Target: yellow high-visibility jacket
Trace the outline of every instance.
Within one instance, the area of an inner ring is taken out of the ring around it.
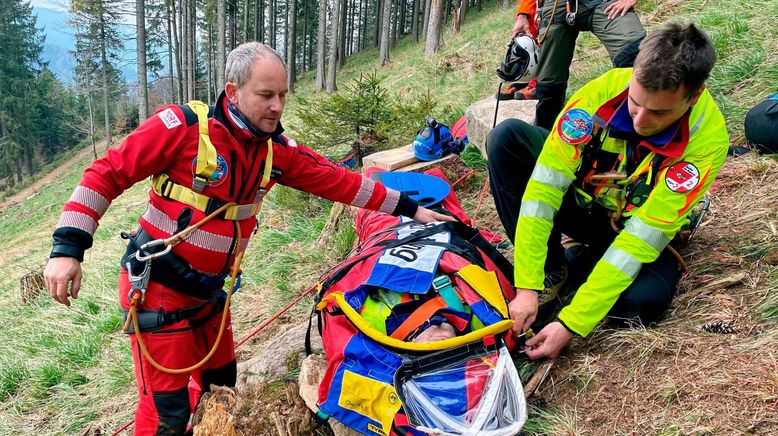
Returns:
[[[515,285],[519,288],[543,290],[545,258],[553,220],[561,205],[564,194],[573,186],[578,204],[585,207],[593,202],[612,210],[621,209],[623,228],[575,295],[571,303],[560,311],[559,319],[571,330],[585,337],[605,317],[620,295],[634,280],[643,265],[654,261],[682,227],[688,223],[688,215],[713,182],[727,155],[729,141],[723,117],[708,91],[704,90],[696,104],[676,123],[670,140],[658,147],[645,137],[640,142],[645,158],[634,168],[628,167],[626,158],[636,147],[627,148],[627,141],[610,135],[609,126],[621,105],[626,105],[627,93],[632,74],[632,68],[612,70],[583,86],[572,98],[556,122],[555,127],[546,140],[522,199],[515,239]],[[590,177],[604,172],[621,174],[626,177],[618,186],[592,186]],[[605,168],[598,159],[596,165],[584,163],[600,143],[599,155],[606,154],[612,158]],[[629,191],[642,191],[648,195],[629,197]]]

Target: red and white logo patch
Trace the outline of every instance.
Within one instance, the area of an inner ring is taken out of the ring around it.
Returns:
[[[670,166],[666,172],[665,177],[665,181],[668,188],[673,192],[684,193],[691,191],[700,183],[700,176],[698,168],[693,164],[686,162],[679,162]]]
[[[163,122],[168,129],[173,128],[182,124],[182,122],[171,108],[167,108],[157,114],[158,116]]]

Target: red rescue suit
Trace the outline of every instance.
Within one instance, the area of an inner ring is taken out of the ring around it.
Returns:
[[[267,188],[279,183],[335,201],[397,215],[414,216],[418,205],[405,195],[336,165],[285,135],[280,125],[271,135],[257,136],[241,126],[240,115],[229,108],[223,92],[209,121],[209,137],[216,150],[218,167],[201,193],[219,203],[235,202],[240,205],[253,203],[260,183],[268,150],[268,136],[272,141],[273,152],[271,180]],[[86,169],[80,183],[65,206],[56,230],[51,257],[72,257],[82,261],[85,250],[91,247],[93,234],[112,200],[134,184],[157,174],[167,174],[173,182],[186,187],[192,186],[198,149],[197,115],[175,104],[159,110],[125,139],[119,147],[112,149]],[[134,333],[130,335],[140,400],[136,415],[135,434],[182,434],[202,390],[208,390],[210,383],[234,386],[236,375],[232,330],[228,327],[216,353],[204,366],[192,374],[172,375],[154,369],[140,353]],[[154,274],[159,270],[155,260],[145,302],[140,309],[171,315],[163,327],[140,333],[155,360],[169,368],[183,368],[198,362],[210,349],[215,339],[222,313],[217,301],[208,300],[213,290],[171,288],[170,283],[161,284]],[[239,247],[245,248],[257,224],[256,216],[237,221],[216,218],[209,221],[171,251],[199,277],[222,276],[229,271]],[[203,219],[207,214],[150,190],[147,209],[139,220],[140,232],[153,239],[165,238]],[[119,276],[119,300],[125,310],[129,307],[127,271],[123,268]],[[176,314],[193,307],[198,309],[186,319],[176,319]],[[187,390],[191,375],[193,384]]]

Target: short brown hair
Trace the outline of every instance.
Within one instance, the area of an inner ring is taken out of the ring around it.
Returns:
[[[687,91],[686,97],[690,98],[701,88],[708,77],[716,61],[716,52],[708,36],[693,24],[670,23],[653,32],[642,41],[634,66],[634,76],[641,85],[650,91],[675,90],[684,85]]]

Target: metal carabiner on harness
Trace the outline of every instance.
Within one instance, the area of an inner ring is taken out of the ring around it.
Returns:
[[[142,272],[138,275],[133,275],[132,268],[130,261],[126,263],[126,270],[127,268],[129,282],[131,286],[128,292],[128,300],[132,301],[133,294],[137,291],[140,291],[141,295],[140,303],[142,304],[145,300],[145,295],[148,285],[150,276],[151,262],[150,260],[146,260]]]
[[[160,257],[169,253],[172,248],[172,244],[167,244],[165,249],[159,252],[151,253],[147,250],[150,248],[166,244],[166,239],[158,239],[147,242],[141,246],[135,254],[136,259],[141,262],[145,262]],[[141,252],[149,253],[145,255],[141,255]]]
[[[575,21],[578,10],[578,0],[575,0],[575,10],[571,10],[571,0],[566,0],[566,11],[565,20],[568,26],[572,27],[575,25]],[[550,26],[551,22],[549,25]]]

